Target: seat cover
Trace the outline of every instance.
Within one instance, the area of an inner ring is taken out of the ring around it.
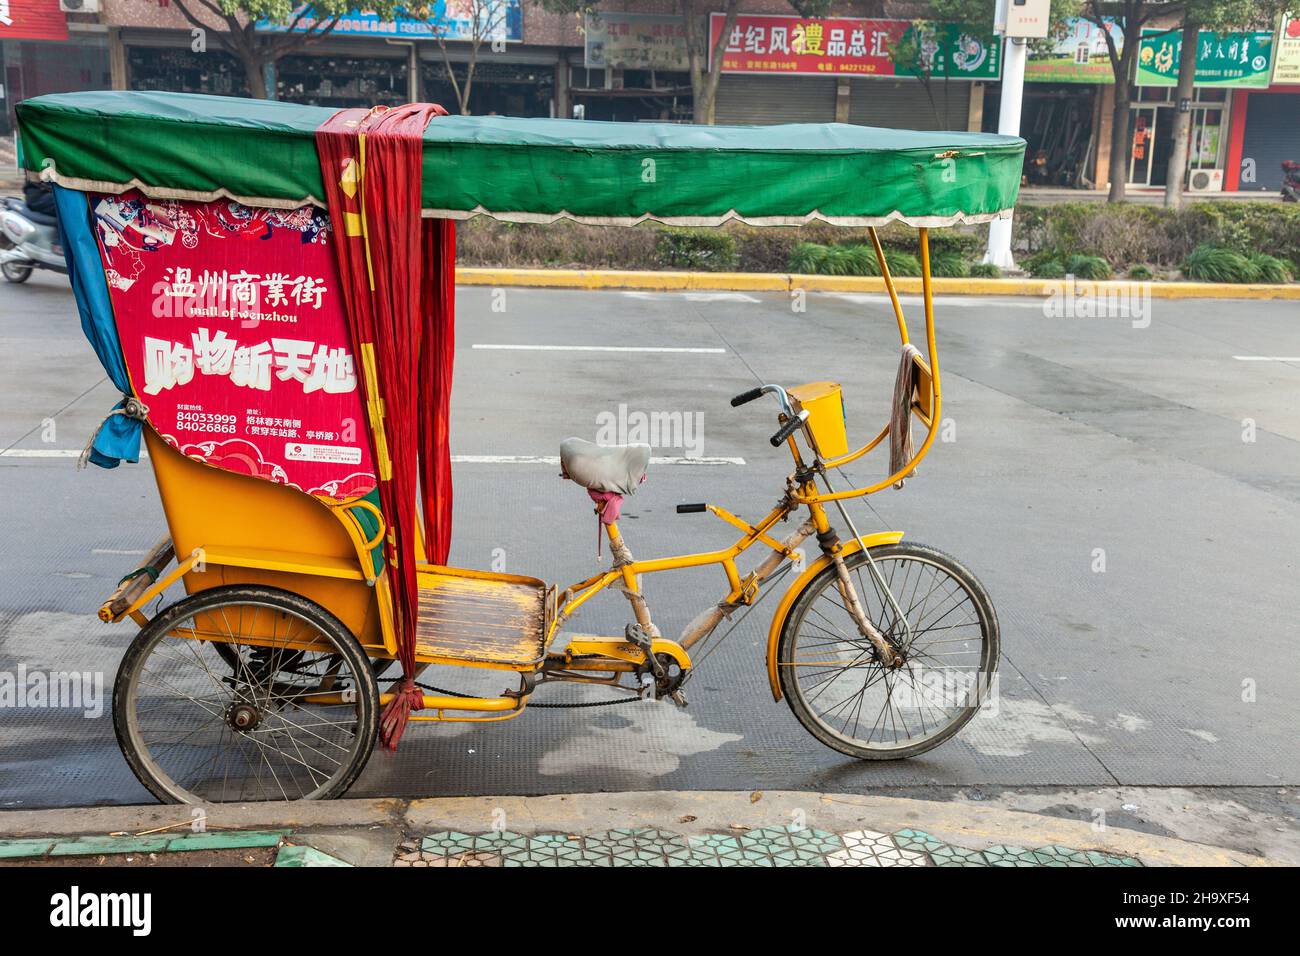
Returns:
[[[574,436],[562,441],[560,451],[562,474],[590,491],[607,492],[623,495],[633,494],[641,482],[645,480],[651,452],[650,446],[645,444],[602,446]]]

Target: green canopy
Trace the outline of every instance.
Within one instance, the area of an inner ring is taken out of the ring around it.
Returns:
[[[732,219],[758,225],[793,225],[817,219],[839,225],[860,226],[899,221],[919,227],[988,221],[1012,209],[1020,182],[1025,141],[1016,137],[966,132],[925,132],[833,124],[738,127],[457,116],[432,120],[424,136],[422,204],[427,215],[463,219],[480,213],[507,221],[544,222],[565,218],[593,224],[631,224],[648,219],[676,225],[715,225]],[[324,195],[313,133],[335,110],[277,102],[201,95],[119,91],[46,95],[23,101],[17,108],[24,167],[71,188],[115,192],[136,186],[155,198],[209,199],[224,195],[248,204],[281,207],[321,202]]]

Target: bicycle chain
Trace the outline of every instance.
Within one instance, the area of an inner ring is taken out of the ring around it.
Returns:
[[[569,704],[555,703],[528,703],[528,708],[559,709],[578,709],[618,705],[641,701],[646,699],[638,696],[620,699]],[[471,698],[477,695],[458,692],[417,681],[413,683],[419,688],[441,694],[461,698]],[[393,683],[401,678],[393,678],[388,682]]]

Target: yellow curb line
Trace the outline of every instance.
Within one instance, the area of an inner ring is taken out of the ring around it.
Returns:
[[[456,280],[461,285],[583,289],[759,291],[821,291],[885,293],[882,278],[768,273],[722,273],[647,271],[514,269],[459,267]],[[1300,284],[1236,284],[1185,282],[1140,282],[1116,280],[1093,282],[1076,280],[1075,295],[1092,294],[1103,298],[1111,291],[1131,295],[1135,283],[1150,289],[1151,298],[1168,299],[1207,298],[1300,300]],[[1065,280],[998,278],[934,278],[933,285],[936,295],[989,295],[1046,297],[1063,294]],[[901,293],[920,294],[921,279],[914,277],[895,277],[895,285]]]

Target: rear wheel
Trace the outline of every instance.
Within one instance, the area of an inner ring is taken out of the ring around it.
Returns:
[[[124,657],[114,686],[113,722],[124,757],[144,786],[163,802],[210,802],[327,799],[342,795],[366,766],[378,729],[378,691],[369,659],[349,631],[324,609],[299,595],[264,587],[234,586],[203,591],[168,607],[141,630]]]
[[[834,566],[817,575],[795,601],[778,642],[778,671],[781,689],[797,719],[818,739],[839,752],[864,759],[902,759],[924,753],[953,737],[974,715],[991,690],[999,655],[999,627],[993,606],[979,580],[952,557],[931,547],[907,542],[870,549],[876,570],[903,612],[906,628],[861,551],[844,559],[865,614],[902,657],[901,667],[884,667],[872,645],[858,631],[839,592]]]

